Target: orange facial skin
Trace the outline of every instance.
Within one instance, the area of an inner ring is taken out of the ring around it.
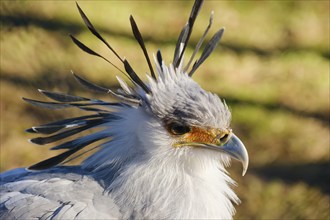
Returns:
[[[232,131],[229,129],[224,131],[216,128],[209,128],[191,127],[191,131],[183,135],[182,136],[175,146],[180,147],[185,145],[185,143],[206,143],[215,145],[219,145],[223,144],[221,138],[225,135],[230,133]]]

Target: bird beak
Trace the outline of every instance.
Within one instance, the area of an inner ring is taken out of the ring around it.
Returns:
[[[244,145],[241,141],[235,134],[231,133],[230,136],[227,141],[223,144],[216,144],[198,143],[194,143],[193,146],[206,148],[222,152],[239,161],[242,163],[243,169],[242,176],[244,176],[248,168],[249,161],[249,157],[246,149]]]
[[[249,161],[249,157],[246,149],[244,145],[238,137],[234,134],[232,134],[230,138],[223,146],[219,147],[217,147],[219,150],[227,154],[233,158],[241,162],[243,167],[242,177],[243,176],[244,176],[248,168]]]

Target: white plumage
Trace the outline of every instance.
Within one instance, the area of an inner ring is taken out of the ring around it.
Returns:
[[[151,67],[151,76],[146,84],[139,79],[126,60],[119,58],[124,64],[127,73],[136,86],[131,89],[121,78],[117,78],[123,90],[115,92],[95,85],[75,75],[78,81],[89,88],[110,93],[121,102],[114,103],[45,91],[39,91],[57,102],[43,102],[27,99],[32,104],[49,108],[77,107],[82,109],[96,112],[97,114],[69,119],[34,127],[28,131],[33,133],[52,134],[51,136],[35,138],[30,141],[37,144],[50,143],[70,136],[87,129],[98,127],[102,129],[91,134],[56,146],[52,149],[68,149],[64,153],[39,163],[26,170],[22,168],[1,173],[1,198],[0,215],[1,219],[54,219],[117,219],[231,219],[234,213],[233,202],[238,204],[239,200],[231,188],[235,183],[227,174],[225,168],[230,162],[230,156],[242,162],[244,175],[248,165],[248,157],[245,147],[230,129],[231,114],[226,104],[217,96],[202,89],[191,77],[197,68],[215,48],[223,33],[222,29],[213,37],[199,59],[189,72],[183,66],[183,54],[191,32],[194,21],[203,2],[196,0],[189,20],[180,35],[173,63],[167,66],[158,51],[155,61],[158,76],[157,79]],[[80,166],[56,166],[87,145],[100,140],[99,150],[88,158]],[[98,33],[79,7],[78,8],[86,24],[93,34],[106,42]],[[134,35],[145,50],[142,39],[132,16],[131,22]],[[97,54],[73,37],[74,42],[82,49],[93,55]],[[109,44],[108,46],[115,53]]]

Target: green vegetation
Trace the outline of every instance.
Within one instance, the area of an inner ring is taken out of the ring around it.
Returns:
[[[240,177],[240,165],[234,162],[229,171],[238,183],[237,192],[243,203],[237,208],[236,219],[329,219],[330,168],[329,141],[329,1],[210,1],[205,3],[196,24],[188,50],[188,55],[192,51],[207,24],[210,10],[215,10],[215,19],[212,31],[225,25],[225,34],[219,47],[198,71],[194,77],[204,88],[214,92],[226,100],[233,113],[233,128],[247,146],[250,156],[250,168],[245,177]],[[22,101],[21,97],[43,98],[37,91],[38,88],[89,96],[99,96],[81,88],[69,73],[71,69],[95,82],[108,86],[115,85],[115,75],[121,74],[102,60],[88,55],[80,51],[71,41],[67,34],[73,34],[92,48],[116,62],[105,46],[89,33],[83,24],[73,2],[69,1],[1,1],[1,88],[1,134],[1,171],[32,164],[53,154],[47,147],[41,147],[30,144],[26,140],[33,136],[24,132],[26,128],[78,113],[70,111],[50,111],[33,107]],[[142,53],[130,32],[128,17],[133,14],[146,41],[150,54],[160,48],[166,61],[171,61],[176,39],[190,11],[191,2],[183,1],[105,1],[88,2],[82,1],[80,4],[94,24],[121,55],[127,57],[137,71],[143,76],[147,69]]]

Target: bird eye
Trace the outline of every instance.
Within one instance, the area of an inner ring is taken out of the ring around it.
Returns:
[[[168,128],[171,133],[175,135],[182,135],[189,132],[190,131],[190,127],[182,124],[176,123],[172,123],[170,124],[169,124]]]

